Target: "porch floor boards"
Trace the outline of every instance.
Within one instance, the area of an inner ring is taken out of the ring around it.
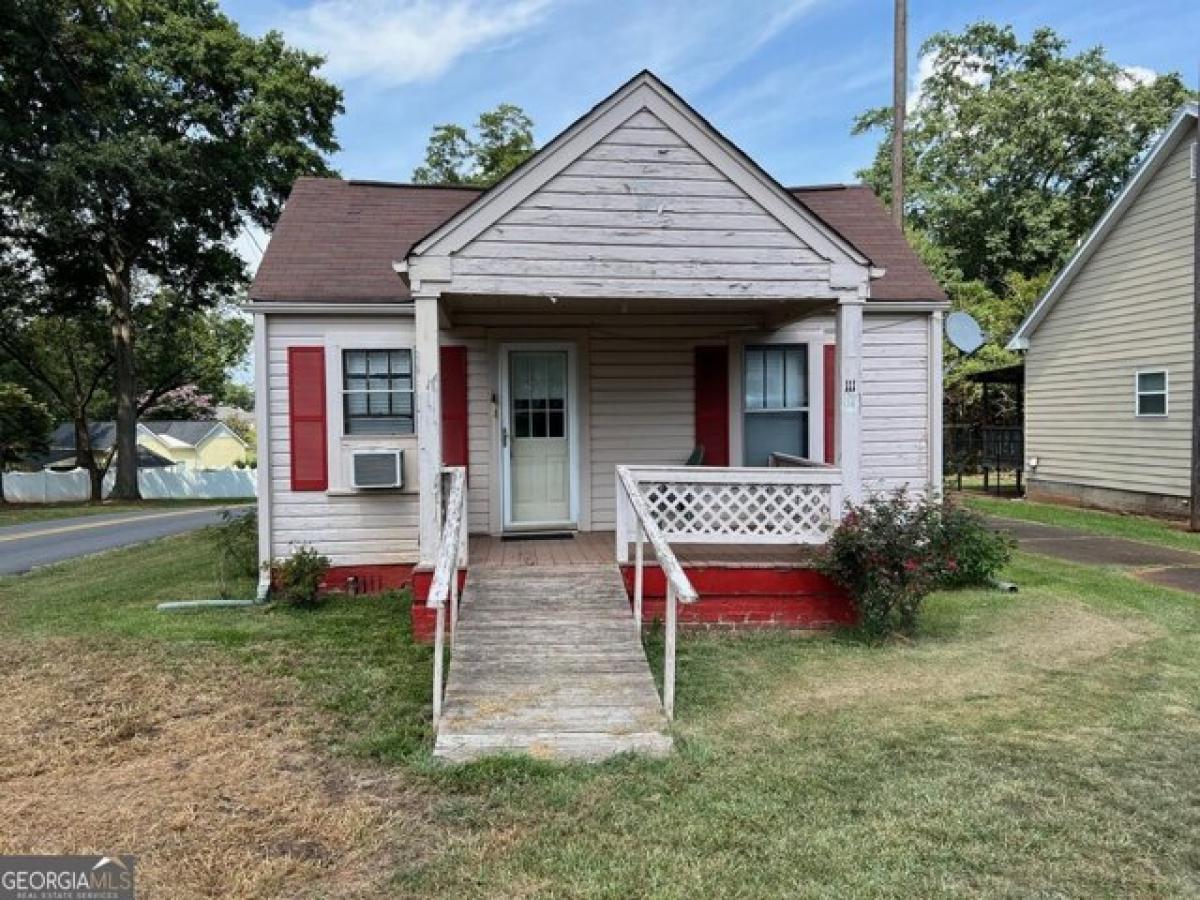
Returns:
[[[497,569],[530,567],[547,568],[587,565],[611,565],[615,559],[615,533],[611,531],[576,532],[573,538],[558,539],[503,540],[491,535],[470,535],[469,566],[473,572],[480,568]],[[740,567],[804,567],[811,564],[813,552],[810,548],[791,546],[682,544],[672,542],[671,547],[681,563],[687,566]],[[647,542],[645,549],[647,565],[656,565],[651,547]]]
[[[673,746],[655,685],[609,544],[610,559],[599,565],[573,562],[562,564],[480,565],[474,558],[462,600],[434,753],[439,758],[460,762],[500,753],[522,753],[549,759],[598,760],[623,751],[664,756]]]

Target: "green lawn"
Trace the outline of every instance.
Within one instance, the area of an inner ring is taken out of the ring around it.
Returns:
[[[191,535],[0,581],[0,632],[18,660],[1,695],[12,708],[53,676],[65,680],[62,695],[91,702],[90,684],[131,671],[140,685],[177,675],[205,716],[241,695],[256,697],[248,720],[225,716],[218,731],[241,735],[220,758],[228,766],[245,754],[258,768],[209,791],[200,783],[173,802],[194,831],[179,831],[164,848],[130,845],[148,879],[168,873],[188,885],[185,861],[215,848],[224,864],[237,865],[245,897],[323,891],[321,878],[347,878],[353,847],[369,844],[387,881],[361,891],[405,896],[736,897],[1184,896],[1200,892],[1200,612],[1196,598],[1136,581],[1119,570],[1080,567],[1020,554],[1006,575],[1022,585],[1017,596],[977,590],[932,597],[917,639],[871,650],[838,635],[803,638],[782,634],[683,638],[680,648],[677,754],[666,760],[620,759],[594,767],[502,760],[445,770],[428,762],[429,650],[409,641],[406,609],[398,598],[342,598],[312,613],[260,609],[166,615],[151,611],[156,600],[212,596],[212,561],[202,535]],[[281,846],[279,839],[247,840],[251,825],[287,833],[326,828],[387,785],[387,802],[342,850],[287,870],[255,847]],[[297,746],[263,764],[252,754],[294,719],[304,719],[322,776],[305,789],[329,799],[323,814],[290,812],[303,794],[291,788],[266,805],[252,792],[308,764]],[[165,792],[173,777],[148,781],[156,735],[127,710],[122,721],[141,780]],[[112,746],[58,740],[116,783],[129,772],[107,758]],[[85,659],[104,648],[103,676],[52,675],[65,652]],[[29,733],[52,737],[66,719],[60,699]],[[49,807],[44,827],[94,813],[69,804]],[[92,844],[126,833],[105,819],[88,831]],[[38,762],[46,791],[71,772]],[[172,761],[185,771],[210,755],[198,746]],[[0,736],[0,760],[31,751]],[[158,730],[200,712],[156,716]],[[174,805],[154,833],[174,834]],[[232,838],[215,831],[224,816],[237,827]]]
[[[1180,523],[1140,516],[1119,514],[1023,500],[1008,500],[961,494],[961,498],[965,504],[979,511],[1003,517],[1077,529],[1101,535],[1128,538],[1180,549],[1200,551],[1200,533],[1185,532]]]
[[[82,516],[128,512],[181,509],[198,506],[219,505],[230,505],[250,501],[222,500],[151,500],[129,501],[77,502],[46,504],[0,504],[0,527]]]

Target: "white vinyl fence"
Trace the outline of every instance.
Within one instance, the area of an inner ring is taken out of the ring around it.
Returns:
[[[241,499],[256,497],[257,470],[232,468],[219,470],[191,471],[179,466],[140,470],[138,474],[139,489],[143,499]],[[86,470],[78,468],[67,472],[42,471],[30,473],[7,473],[3,475],[4,496],[9,502],[32,503],[50,503],[87,500],[91,491]],[[116,472],[110,471],[104,481],[104,496],[110,495]]]

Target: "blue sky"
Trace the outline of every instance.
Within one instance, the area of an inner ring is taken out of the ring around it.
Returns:
[[[479,112],[506,101],[519,104],[535,119],[537,141],[543,143],[640,69],[651,68],[784,184],[848,181],[870,159],[876,138],[849,135],[855,114],[890,101],[891,0],[439,0],[224,0],[224,9],[252,34],[278,28],[291,43],[327,54],[326,75],[344,88],[346,111],[337,124],[341,150],[334,163],[345,177],[408,181],[434,124],[474,121]],[[1141,70],[1182,72],[1192,85],[1197,81],[1200,4],[1193,0],[1080,0],[994,2],[909,0],[910,84],[919,71],[918,45],[931,34],[985,18],[1012,23],[1024,37],[1037,25],[1050,25],[1071,41],[1073,50],[1102,43],[1114,61]]]

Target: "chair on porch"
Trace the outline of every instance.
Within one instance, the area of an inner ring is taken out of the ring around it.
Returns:
[[[705,454],[705,448],[703,444],[697,444],[684,464],[686,466],[702,466]]]

